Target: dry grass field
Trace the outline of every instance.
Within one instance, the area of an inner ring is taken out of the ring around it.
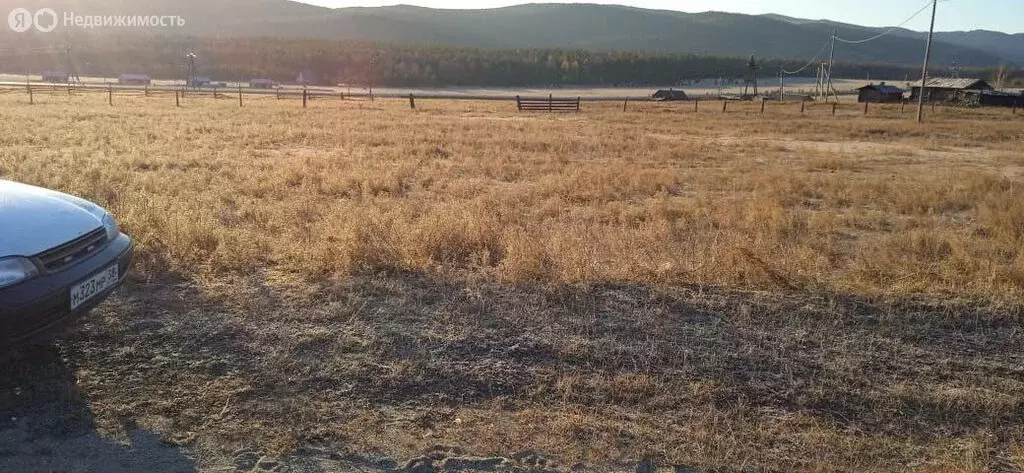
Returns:
[[[34,106],[17,94],[0,95],[0,177],[53,188],[93,200],[109,208],[139,245],[132,281],[61,346],[86,409],[104,436],[139,427],[210,460],[243,449],[278,456],[302,451],[371,452],[403,460],[443,447],[477,456],[535,451],[558,461],[559,468],[613,468],[647,456],[662,466],[783,471],[1011,472],[1024,470],[1024,137],[1024,117],[1005,110],[938,110],[920,127],[896,106],[863,111],[849,103],[834,118],[826,107],[773,104],[760,116],[758,104],[704,104],[696,115],[688,104],[586,104],[579,115],[520,114],[511,103],[417,101],[415,112],[403,101],[314,101],[304,110],[296,101],[191,99],[176,109],[172,97],[116,97],[112,108],[104,96],[37,96]],[[0,381],[0,411],[32,404],[25,392],[49,392],[29,369]]]

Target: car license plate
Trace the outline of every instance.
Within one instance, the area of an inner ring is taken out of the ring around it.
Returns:
[[[80,282],[72,287],[70,293],[70,309],[74,310],[97,295],[117,284],[119,273],[118,264],[114,264]]]

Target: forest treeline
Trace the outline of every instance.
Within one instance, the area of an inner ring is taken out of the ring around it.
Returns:
[[[389,44],[355,41],[180,37],[137,34],[78,35],[72,42],[44,36],[0,36],[0,72],[38,75],[41,71],[73,69],[81,76],[113,77],[123,73],[145,73],[156,79],[184,79],[186,72],[185,53],[196,51],[198,74],[222,81],[246,80],[258,77],[283,82],[294,82],[300,72],[315,76],[320,83],[406,87],[489,86],[497,87],[594,85],[615,86],[682,85],[696,80],[741,79],[747,74],[750,57],[721,57],[704,55],[558,49],[497,49]],[[913,80],[921,74],[917,66],[894,64],[860,64],[836,63],[834,75],[838,77]],[[777,84],[780,69],[797,70],[807,62],[755,57],[762,83]],[[960,72],[988,78],[992,71],[974,70]],[[813,77],[816,69],[812,65],[799,75]],[[942,75],[950,72],[936,69],[933,74]]]

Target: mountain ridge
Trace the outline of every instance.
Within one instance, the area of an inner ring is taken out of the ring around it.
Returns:
[[[717,12],[690,13],[616,5],[535,3],[479,10],[435,9],[408,5],[330,8],[286,0],[252,0],[241,4],[227,0],[0,0],[0,8],[52,8],[60,12],[96,15],[108,14],[177,15],[187,19],[183,28],[158,32],[206,37],[267,37],[374,41],[379,42],[490,48],[567,48],[601,51],[636,51],[736,57],[754,55],[763,58],[810,60],[827,41],[833,28],[845,39],[862,39],[890,29],[860,26],[827,20],[809,20],[774,14],[752,15]],[[937,33],[933,53],[934,64],[991,67],[1005,62],[1011,65],[1024,64],[1024,34],[978,31]],[[867,63],[914,64],[923,57],[923,33],[905,29],[895,29],[891,34],[865,45],[836,44],[836,61]]]

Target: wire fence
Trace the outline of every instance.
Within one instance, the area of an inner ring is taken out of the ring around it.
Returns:
[[[166,86],[65,85],[61,84],[28,83],[20,85],[0,84],[0,95],[15,96],[22,93],[27,103],[34,104],[44,99],[49,101],[86,95],[95,96],[105,95],[110,107],[127,99],[147,99],[164,101],[171,107],[185,107],[204,100],[235,101],[240,108],[253,101],[293,101],[304,109],[311,104],[329,101],[340,102],[407,101],[409,108],[416,110],[418,101],[475,101],[508,102],[510,111],[516,111],[517,95],[500,95],[388,93],[376,94],[371,92],[351,93],[328,89],[301,89],[297,88],[255,89],[247,87],[194,89]],[[907,101],[892,103],[859,103],[856,96],[846,96],[843,103],[808,100],[805,96],[797,94],[795,99],[784,100],[765,98],[750,100],[739,100],[708,95],[692,96],[685,100],[657,100],[650,97],[556,97],[552,95],[531,98],[538,100],[577,100],[590,103],[589,108],[604,110],[620,109],[625,113],[632,111],[677,111],[681,113],[751,115],[796,115],[813,117],[854,115],[894,117],[913,116],[917,105]],[[926,105],[926,110],[936,115],[946,109],[964,109],[968,106],[934,102]],[[1009,109],[1012,116],[1020,115],[1015,107],[983,107]],[[580,108],[585,112],[588,106]]]

